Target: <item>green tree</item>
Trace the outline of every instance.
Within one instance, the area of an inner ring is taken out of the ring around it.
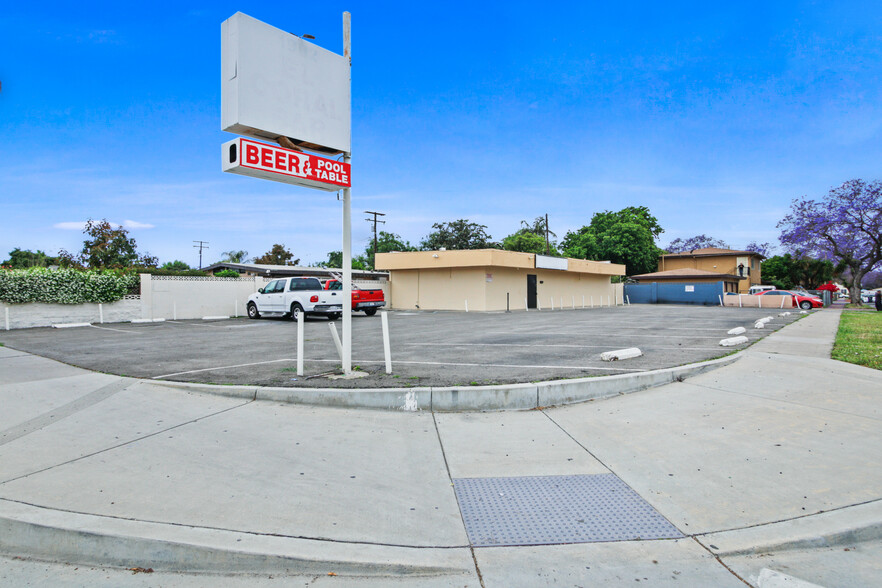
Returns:
[[[575,258],[608,261],[625,265],[627,275],[635,275],[652,272],[657,269],[659,255],[663,252],[656,246],[655,241],[663,231],[656,218],[652,216],[648,208],[642,207],[627,207],[617,212],[607,211],[594,214],[589,225],[585,226],[574,232],[568,232],[561,243],[561,248],[566,256]]]
[[[504,238],[502,242],[502,247],[504,250],[540,254],[546,254],[546,241],[544,235],[539,235],[526,229],[521,229],[515,233]],[[551,246],[548,252],[552,255],[558,255],[556,247]]]
[[[167,262],[161,266],[161,269],[171,270],[178,271],[185,271],[191,269],[189,265],[184,262],[179,260],[174,260],[176,261]]]
[[[24,269],[32,267],[46,267],[58,264],[58,258],[49,256],[41,250],[33,251],[16,248],[9,253],[9,258],[0,265],[13,269]]]
[[[300,259],[293,259],[293,253],[282,244],[274,244],[270,250],[262,256],[254,259],[254,264],[277,265],[284,265],[295,266],[300,263]]]
[[[382,253],[395,252],[416,251],[416,247],[412,246],[409,241],[404,241],[399,235],[383,231],[379,231],[377,239],[377,252]],[[372,239],[368,244],[363,255],[360,258],[367,269],[375,269],[373,243]]]
[[[332,251],[328,253],[328,261],[319,263],[318,266],[333,269],[342,269],[343,264],[342,259],[342,251]],[[354,256],[352,258],[351,269],[366,270],[372,269],[368,264],[368,260],[366,256]]]
[[[223,262],[236,263],[248,263],[248,252],[243,250],[232,250],[221,253],[224,257]]]
[[[783,255],[771,257],[763,261],[761,265],[761,273],[763,282],[773,285],[780,289],[790,289],[800,286],[810,289],[815,289],[822,284],[831,280],[834,273],[834,264],[829,261],[809,258],[801,255],[794,256],[789,253]]]
[[[89,237],[83,242],[83,247],[80,253],[75,255],[62,249],[59,254],[59,260],[62,265],[100,269],[115,269],[128,268],[136,266],[149,267],[156,267],[158,263],[157,258],[146,254],[140,255],[137,251],[135,239],[129,236],[126,229],[119,226],[115,227],[105,219],[98,221],[89,219],[83,232]]]
[[[470,222],[465,218],[447,223],[437,223],[433,224],[434,231],[425,237],[420,244],[420,250],[436,250],[442,248],[453,250],[479,249],[490,248],[499,245],[489,240],[492,238],[486,233],[487,226]]]

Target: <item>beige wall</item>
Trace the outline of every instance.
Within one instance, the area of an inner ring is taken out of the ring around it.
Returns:
[[[537,275],[537,295],[539,306],[543,309],[560,308],[561,304],[566,308],[586,306],[614,305],[622,303],[622,289],[620,284],[612,285],[608,276],[604,276],[540,269],[481,267],[481,268],[402,270],[393,270],[390,277],[391,305],[392,309],[465,310],[467,299],[469,311],[492,311],[505,310],[508,296],[511,310],[525,310],[527,293],[527,274]]]
[[[760,261],[758,257],[738,256],[727,256],[687,257],[660,257],[657,271],[663,271],[675,269],[696,269],[727,274],[738,275],[738,263],[745,263],[745,279],[739,281],[738,287],[740,292],[747,293],[751,285],[761,284],[761,278]],[[751,268],[749,277],[747,277],[747,267]]]
[[[747,294],[741,294],[737,296],[732,295],[723,297],[725,306],[744,307],[752,307],[769,308],[770,310],[779,309],[789,309],[793,308],[792,296],[759,296]]]

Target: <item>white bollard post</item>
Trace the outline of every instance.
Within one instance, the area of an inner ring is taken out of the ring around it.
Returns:
[[[759,301],[758,307],[761,308],[762,308],[762,302],[763,296],[758,296],[758,303]]]
[[[465,303],[465,312],[469,313],[468,305],[468,301],[466,298]]]
[[[593,295],[591,295],[590,298],[590,306],[593,310],[594,305],[593,304]]]
[[[5,310],[5,330],[9,331],[10,329],[9,312],[9,308],[7,307],[3,310]]]
[[[631,305],[630,301],[629,296],[626,295],[627,305],[629,306]]]
[[[783,308],[784,306],[785,298],[783,295],[781,298],[781,304],[780,308]]]
[[[576,297],[572,296],[572,309],[575,310],[575,298]]]
[[[343,360],[343,352],[341,340],[336,328],[335,322],[330,322],[329,325],[335,345],[342,363]]]
[[[608,295],[607,299],[608,303],[608,307],[612,307],[611,306],[610,296]]]
[[[104,323],[103,316],[103,304],[99,302],[99,323],[102,324]]]
[[[529,311],[528,304],[528,300],[529,299],[525,298],[525,311]]]
[[[239,316],[238,313],[238,299],[235,299],[235,311],[234,318],[236,318]]]
[[[739,296],[739,308],[742,308],[743,306],[742,298],[742,294],[739,293],[738,298]]]
[[[563,298],[561,295],[560,302],[560,309],[562,310],[564,307]]]
[[[551,307],[552,312],[554,310],[553,297],[550,297]]]
[[[176,314],[176,302],[177,301],[173,302],[173,320],[177,321]]]
[[[720,295],[718,295],[719,301],[720,301],[720,305],[721,307],[725,305],[723,303],[722,296]]]
[[[384,348],[385,362],[386,373],[391,375],[392,371],[389,331],[387,311],[382,311],[381,313]]]
[[[585,297],[586,296],[582,295],[582,309],[586,308],[585,307]]]
[[[302,377],[304,370],[304,317],[302,312],[298,313],[297,322],[297,375]]]
[[[541,303],[537,296],[537,310],[540,311],[541,311]]]

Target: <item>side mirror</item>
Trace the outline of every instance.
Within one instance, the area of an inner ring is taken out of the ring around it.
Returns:
[[[259,293],[263,294],[264,292],[264,288],[260,288],[258,289],[258,293]]]

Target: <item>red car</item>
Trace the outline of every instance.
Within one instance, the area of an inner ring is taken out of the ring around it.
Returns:
[[[794,307],[799,307],[805,310],[808,310],[816,308],[823,308],[823,301],[818,297],[786,290],[779,290],[769,290],[755,294],[758,296],[791,296]]]

